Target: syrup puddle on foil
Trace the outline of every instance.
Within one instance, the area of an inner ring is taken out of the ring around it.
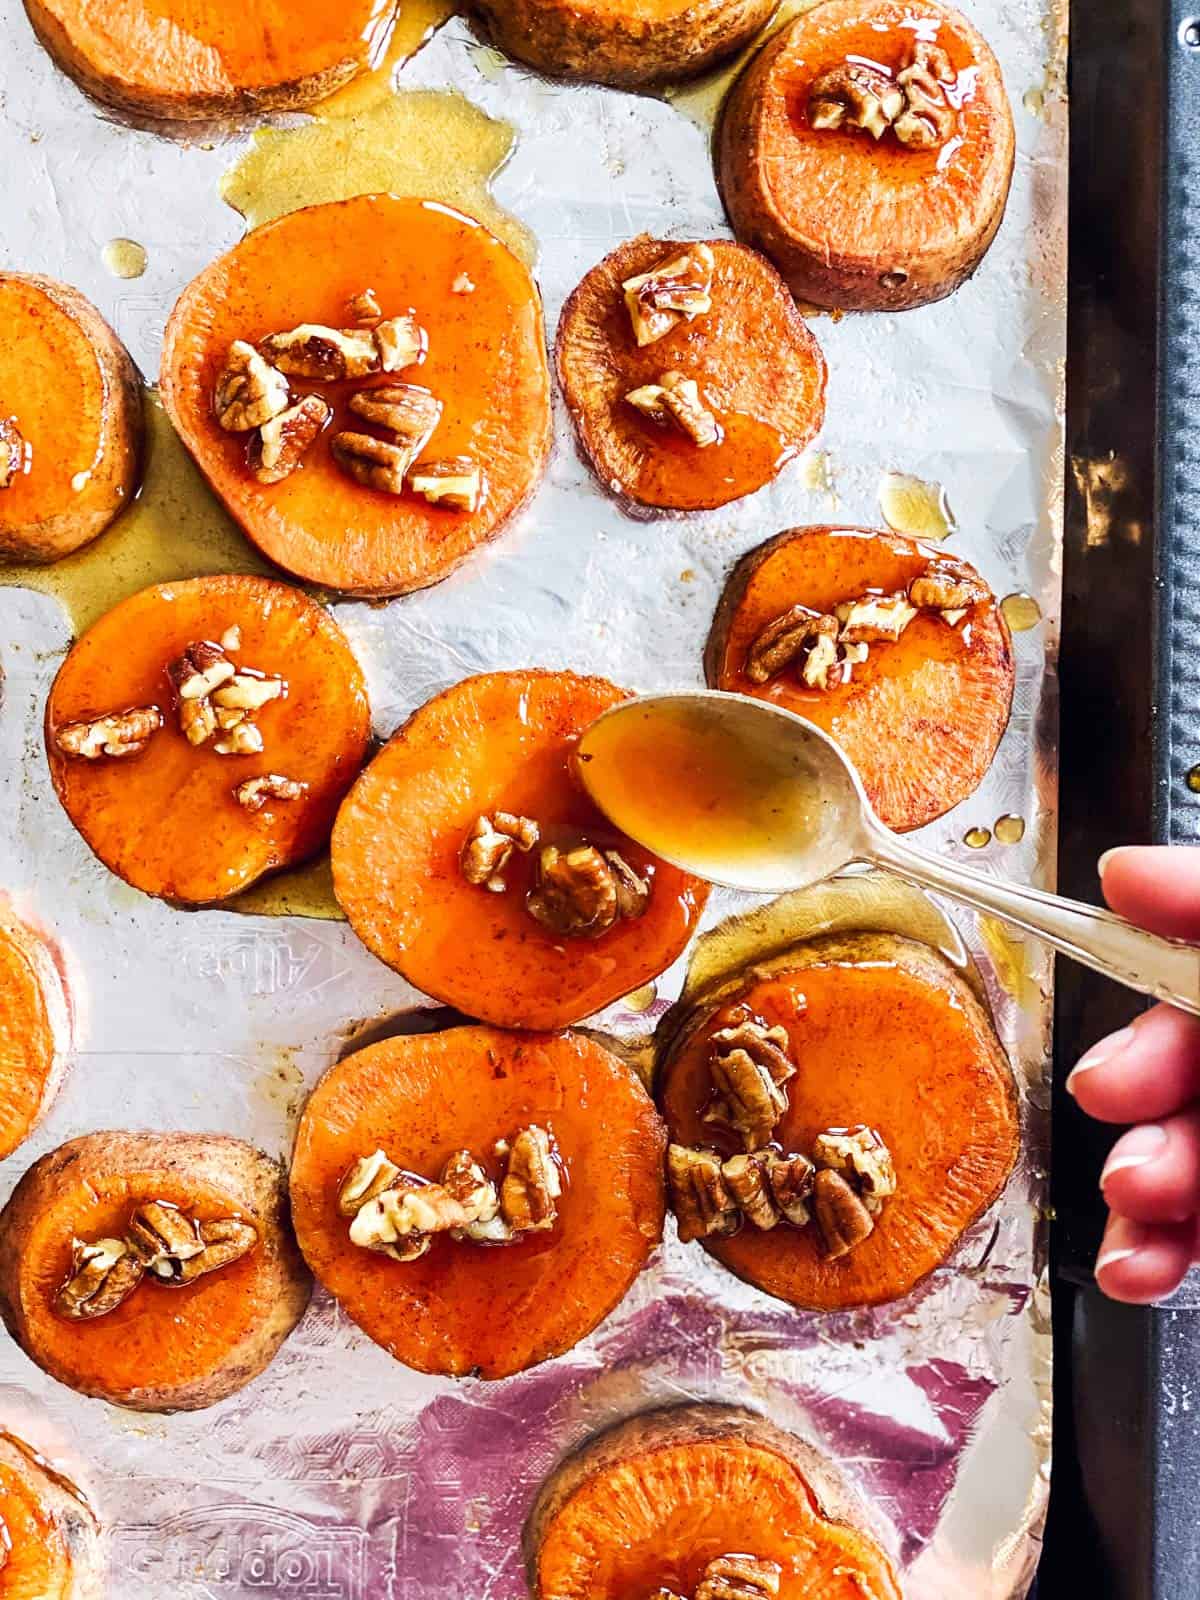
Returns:
[[[881,512],[889,528],[905,536],[931,542],[941,542],[957,531],[957,523],[949,504],[946,489],[942,484],[895,471],[887,471],[881,477],[878,493]]]
[[[403,64],[416,54],[431,37],[455,12],[454,0],[399,0],[396,17],[384,47],[369,69],[320,103],[316,109],[318,115],[349,116],[360,113],[392,90],[396,73]]]
[[[751,42],[730,61],[724,62],[712,71],[661,91],[664,99],[683,115],[715,137],[720,114],[726,95],[750,58],[777,32],[798,16],[813,8],[820,0],[784,0],[771,21]]]
[[[1000,609],[1012,633],[1027,631],[1035,627],[1042,620],[1042,612],[1036,600],[1027,594],[1015,593],[1004,598],[1001,602]]]

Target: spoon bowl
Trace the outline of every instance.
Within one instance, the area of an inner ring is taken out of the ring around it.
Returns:
[[[875,815],[858,775],[829,735],[789,710],[744,696],[708,690],[638,698],[611,708],[582,734],[576,756],[580,778],[591,799],[618,829],[661,858],[717,884],[759,893],[775,893],[820,882],[853,862],[869,862],[992,916],[1133,988],[1200,1016],[1200,948],[1147,933],[1107,911],[999,879],[916,847],[888,830]]]

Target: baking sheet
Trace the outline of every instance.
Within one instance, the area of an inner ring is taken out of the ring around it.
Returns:
[[[128,1600],[301,1596],[309,1600],[516,1600],[525,1593],[518,1534],[540,1479],[567,1448],[631,1409],[697,1395],[754,1403],[826,1446],[893,1525],[909,1600],[1024,1594],[1035,1559],[1049,1464],[1049,1346],[1043,1250],[1049,963],[1043,950],[955,913],[984,978],[1024,1093],[1024,1157],[1006,1195],[939,1274],[897,1306],[835,1317],[803,1317],[741,1284],[672,1233],[619,1310],[569,1356],[497,1386],[410,1374],[359,1333],[322,1292],[265,1377],[211,1411],[177,1418],[134,1415],[77,1396],[45,1377],[8,1341],[0,1345],[0,1414],[7,1425],[76,1466],[111,1532],[112,1593]],[[700,685],[702,645],[725,573],[743,551],[787,525],[834,520],[878,524],[879,474],[889,467],[944,484],[959,527],[948,547],[977,564],[997,592],[1033,595],[1045,620],[1016,637],[1018,679],[1012,723],[976,796],[918,837],[985,868],[1049,886],[1054,860],[1054,731],[1065,294],[1065,108],[1060,93],[1064,19],[1039,0],[980,0],[969,9],[999,55],[1016,115],[1019,158],[1006,223],[978,275],[947,303],[900,316],[817,320],[831,375],[821,451],[745,502],[687,519],[631,520],[598,491],[576,453],[560,402],[550,477],[522,522],[438,588],[385,605],[334,607],[366,669],[379,733],[450,681],[487,667],[569,666],[647,690]],[[0,1199],[34,1158],[80,1132],[113,1125],[229,1131],[285,1155],[303,1096],[363,1023],[424,1003],[337,923],[173,911],[126,888],[94,861],[53,798],[41,746],[41,706],[70,635],[55,602],[25,590],[0,590],[0,885],[60,943],[72,979],[78,1048],[68,1082],[45,1124],[0,1170]],[[35,45],[18,0],[1,0],[0,262],[65,278],[93,297],[152,376],[167,311],[186,281],[242,232],[217,186],[246,139],[178,143],[107,122]],[[454,88],[516,133],[494,197],[533,234],[549,330],[577,278],[615,244],[643,229],[683,238],[725,233],[702,119],[666,99],[548,83],[503,61],[456,18],[400,73],[403,88]],[[146,275],[120,282],[103,265],[103,244],[121,235],[147,247]],[[969,850],[963,836],[1009,813],[1027,822],[1020,844]],[[598,1024],[630,1038],[645,1033],[647,1017],[616,1006]],[[709,927],[745,902],[718,892],[705,919]],[[661,1005],[679,991],[682,962],[658,984]]]

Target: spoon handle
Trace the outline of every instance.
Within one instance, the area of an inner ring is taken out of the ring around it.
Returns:
[[[870,831],[870,859],[924,888],[931,889],[983,913],[992,915],[1046,942],[1065,955],[1141,993],[1151,995],[1193,1015],[1200,1015],[1200,947],[1151,934],[1106,910],[985,875],[972,868],[929,854],[899,839],[880,825]]]

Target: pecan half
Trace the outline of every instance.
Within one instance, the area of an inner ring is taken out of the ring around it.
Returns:
[[[828,680],[830,664],[838,665],[836,642],[839,628],[836,618],[797,604],[776,618],[761,631],[750,646],[743,668],[744,675],[751,683],[764,684],[799,658],[803,658],[803,671],[806,681],[819,675],[821,687],[830,687]],[[816,666],[810,666],[815,657]]]
[[[815,1170],[814,1163],[802,1154],[767,1150],[760,1155],[773,1198],[781,1216],[794,1227],[805,1227],[811,1219],[811,1198],[814,1184]]]
[[[413,492],[421,495],[432,505],[463,512],[475,512],[480,502],[483,491],[483,475],[480,466],[469,456],[462,455],[443,459],[418,463],[409,474],[409,486]]]
[[[330,419],[331,409],[320,396],[310,394],[262,425],[253,436],[248,447],[247,459],[250,469],[257,481],[266,485],[272,485],[283,481],[297,469],[308,451]]]
[[[723,429],[702,396],[697,382],[678,371],[670,371],[662,374],[657,382],[637,388],[626,393],[624,400],[660,427],[673,427],[701,449],[719,443],[723,436]]]
[[[398,496],[403,492],[405,475],[411,462],[411,454],[407,447],[384,441],[357,432],[343,431],[333,436],[330,445],[331,452],[338,465],[358,483],[382,492]]]
[[[55,732],[55,745],[62,754],[78,759],[95,760],[104,757],[117,759],[135,755],[144,749],[150,738],[163,724],[162,714],[156,706],[146,706],[92,720],[66,724]]]
[[[712,1151],[671,1144],[668,1150],[667,1173],[671,1196],[671,1206],[677,1220],[680,1242],[716,1235],[730,1235],[740,1225],[740,1212],[723,1177],[721,1157]]]
[[[308,788],[307,783],[278,774],[265,774],[241,782],[235,788],[234,793],[237,803],[249,812],[256,813],[262,811],[270,800],[291,801],[302,797]]]
[[[260,351],[280,372],[290,377],[322,381],[334,381],[367,376],[381,369],[380,356],[374,329],[336,329],[318,324],[302,324],[286,332],[269,335],[260,342]]]
[[[350,1226],[350,1240],[358,1246],[403,1261],[416,1259],[427,1251],[433,1234],[467,1227],[495,1210],[494,1187],[485,1181],[463,1200],[440,1183],[430,1183],[401,1172],[392,1183],[361,1203]]]
[[[214,706],[249,713],[257,711],[267,704],[286,695],[287,681],[278,676],[262,673],[254,669],[241,668],[211,693]]]
[[[703,242],[690,245],[680,254],[665,258],[647,272],[623,281],[622,290],[637,344],[643,346],[656,342],[680,324],[711,311],[711,290],[715,261],[711,247]]]
[[[773,1229],[780,1220],[780,1213],[769,1182],[766,1164],[766,1151],[735,1155],[723,1162],[721,1172],[732,1198],[750,1223],[763,1231]]]
[[[532,1123],[515,1135],[508,1156],[508,1167],[500,1188],[500,1212],[514,1233],[548,1230],[557,1220],[557,1202],[562,1192],[562,1182],[550,1135],[544,1128]]]
[[[240,1219],[226,1218],[200,1223],[198,1230],[202,1248],[198,1254],[181,1261],[177,1277],[162,1280],[173,1285],[185,1285],[233,1263],[247,1254],[257,1245],[259,1236],[255,1226]]]
[[[181,702],[196,700],[206,697],[236,675],[236,666],[227,657],[222,647],[209,641],[198,641],[189,645],[179,657],[169,663],[167,671]]]
[[[496,812],[493,816],[479,815],[460,850],[459,863],[462,876],[470,884],[485,887],[492,892],[503,892],[506,886],[502,874],[515,848],[525,853],[533,849],[539,839],[538,824],[531,819],[505,812]]]
[[[936,148],[946,143],[956,131],[957,115],[946,91],[956,83],[957,76],[945,50],[929,41],[916,41],[912,63],[897,73],[897,83],[905,95],[905,106],[894,122],[894,132],[900,143],[910,148],[925,149]]]
[[[349,409],[368,423],[388,430],[395,436],[396,442],[409,450],[407,471],[430,439],[443,413],[443,404],[429,390],[417,385],[395,383],[356,392],[349,400]]]
[[[610,929],[619,918],[619,902],[616,878],[610,865],[599,849],[588,843],[564,852],[553,846],[544,846],[540,853],[535,884],[526,897],[526,908],[534,919],[553,932],[566,937],[597,937]]]
[[[989,591],[984,583],[953,562],[932,562],[924,573],[909,584],[908,595],[909,602],[918,609],[960,613],[967,608],[988,598]]]
[[[782,1567],[773,1561],[765,1560],[746,1554],[728,1554],[709,1561],[694,1600],[768,1600],[781,1592]]]
[[[905,108],[905,93],[884,69],[848,60],[817,76],[809,90],[808,117],[811,126],[816,130],[837,129],[847,126],[866,130],[878,141]]]
[[[904,593],[888,595],[867,595],[857,600],[844,602],[835,607],[836,617],[841,625],[840,640],[845,643],[896,642],[917,614],[916,608]]]
[[[144,1274],[143,1263],[123,1240],[107,1237],[88,1244],[77,1238],[72,1242],[72,1260],[69,1275],[55,1296],[54,1309],[59,1316],[71,1320],[89,1320],[109,1313],[122,1303],[138,1286]]]
[[[713,1033],[710,1071],[717,1102],[705,1115],[706,1120],[725,1124],[741,1134],[746,1152],[756,1151],[768,1143],[788,1104],[786,1085],[797,1069],[790,1056],[787,1030],[780,1026],[768,1028],[760,1019],[752,1019]]]
[[[15,417],[0,418],[0,490],[7,489],[19,474],[28,469],[31,461],[32,452],[20,431]]]
[[[839,1260],[869,1237],[874,1228],[874,1219],[861,1198],[839,1173],[827,1168],[816,1172],[813,1188],[813,1213],[824,1243],[827,1257]]]
[[[392,1186],[401,1175],[400,1169],[393,1164],[382,1150],[376,1150],[372,1155],[357,1159],[343,1179],[338,1191],[338,1208],[341,1216],[354,1217],[362,1207]]]
[[[161,1281],[178,1280],[182,1263],[203,1252],[204,1246],[197,1223],[180,1208],[169,1202],[151,1201],[141,1205],[134,1210],[127,1229],[129,1246],[139,1257],[145,1269]]]
[[[287,409],[290,399],[289,385],[285,376],[246,341],[235,340],[231,345],[215,389],[214,408],[219,425],[229,432],[247,432],[260,427]]]
[[[851,1127],[828,1129],[818,1135],[813,1145],[812,1158],[817,1167],[838,1172],[855,1188],[869,1212],[878,1216],[885,1201],[897,1192],[897,1179],[893,1160],[888,1148],[876,1130],[862,1124]]]

